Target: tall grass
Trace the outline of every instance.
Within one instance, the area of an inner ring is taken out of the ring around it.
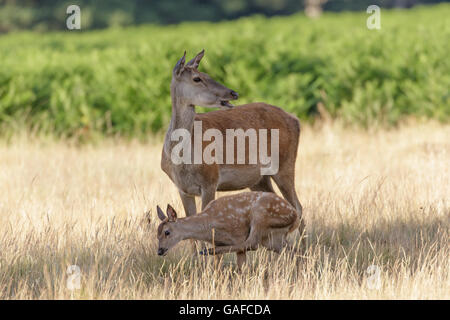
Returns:
[[[279,256],[263,250],[252,253],[242,274],[237,272],[233,255],[226,255],[221,265],[215,265],[212,259],[192,260],[189,245],[182,243],[164,258],[157,256],[156,228],[158,221],[154,210],[157,204],[164,205],[170,203],[183,215],[182,205],[175,187],[159,168],[161,144],[157,142],[145,144],[110,139],[97,146],[87,145],[80,147],[65,141],[28,137],[15,137],[10,143],[0,143],[0,293],[0,299],[193,299],[305,299],[406,299],[449,299],[450,285],[449,269],[450,175],[450,126],[429,123],[403,126],[394,130],[368,131],[344,129],[339,124],[331,124],[318,128],[306,127],[302,135],[297,164],[297,191],[304,206],[308,240],[304,260],[293,257],[287,251]],[[74,264],[81,268],[81,288],[72,292],[66,286],[68,266]],[[377,265],[381,271],[379,289],[368,286],[366,269],[371,265]],[[150,209],[154,221],[148,226],[143,213]],[[289,240],[296,241],[296,234]]]

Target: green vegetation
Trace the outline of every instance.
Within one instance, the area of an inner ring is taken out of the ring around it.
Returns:
[[[169,88],[172,68],[186,48],[189,58],[205,47],[206,55],[200,69],[240,94],[239,103],[262,101],[278,105],[304,119],[309,119],[317,114],[317,104],[321,102],[330,115],[367,126],[374,123],[395,124],[403,117],[410,115],[448,121],[450,117],[450,5],[441,5],[404,11],[382,11],[382,29],[378,31],[366,29],[367,13],[326,14],[317,20],[310,20],[301,15],[279,18],[254,17],[216,24],[210,23],[187,23],[167,27],[149,26],[110,29],[103,31],[67,31],[45,34],[26,32],[9,34],[0,37],[0,125],[3,132],[26,128],[62,136],[77,134],[80,130],[110,134],[139,135],[159,131],[167,126],[171,113]]]

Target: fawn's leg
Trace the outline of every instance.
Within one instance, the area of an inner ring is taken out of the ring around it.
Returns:
[[[243,252],[238,252],[236,253],[237,259],[237,265],[239,270],[241,270],[243,265],[246,261],[246,253],[245,251]]]
[[[280,254],[287,242],[285,240],[285,233],[287,232],[281,232],[277,230],[273,230],[266,238],[262,240],[262,245],[269,250],[270,250],[279,254]]]
[[[303,251],[305,250],[300,249],[298,246],[290,244],[286,239],[287,235],[288,234],[284,234],[280,236],[277,235],[270,240],[266,238],[263,242],[263,246],[270,250],[279,254],[281,253],[283,249],[286,249],[286,254],[289,254],[290,256],[300,258],[300,261],[303,261],[305,257],[303,255]]]
[[[208,255],[221,254],[235,252],[241,253],[242,252],[256,250],[260,241],[260,235],[259,228],[253,225],[251,228],[250,233],[247,239],[242,243],[236,245],[224,246],[220,246],[213,248],[206,249],[201,251],[200,254],[204,255]]]
[[[219,246],[214,248],[210,248],[200,251],[200,254],[205,255],[216,255],[235,252],[238,253],[242,253],[246,251],[252,251],[257,249],[257,244],[251,245],[247,245],[244,241],[244,243],[238,245],[226,246]]]

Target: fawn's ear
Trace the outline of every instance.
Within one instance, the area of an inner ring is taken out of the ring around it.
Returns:
[[[171,220],[172,222],[176,221],[177,217],[177,213],[176,212],[170,204],[168,204],[167,208],[166,212],[167,210],[167,214],[170,222]]]
[[[193,67],[195,69],[199,68],[198,67],[200,62],[204,55],[204,49],[196,55],[193,59],[189,61],[186,65],[187,66]]]
[[[185,63],[186,51],[184,51],[184,54],[182,58],[178,61],[173,70],[173,75],[178,76],[180,75],[183,70]]]
[[[157,207],[157,214],[160,220],[165,221],[167,217],[165,215],[161,208],[158,205]]]

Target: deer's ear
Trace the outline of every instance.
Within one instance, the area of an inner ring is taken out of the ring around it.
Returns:
[[[167,209],[167,216],[168,214],[169,221],[176,221],[177,217],[177,213],[176,212],[170,204],[168,204]]]
[[[160,220],[164,221],[167,218],[162,210],[158,205],[157,208],[157,214]]]
[[[183,70],[183,69],[185,65],[185,61],[186,51],[184,51],[184,54],[182,58],[178,61],[173,70],[173,74],[177,76],[179,76]]]
[[[205,50],[203,49],[201,52],[196,55],[193,59],[189,61],[186,65],[195,68],[193,69],[197,69],[202,58],[203,58]]]

